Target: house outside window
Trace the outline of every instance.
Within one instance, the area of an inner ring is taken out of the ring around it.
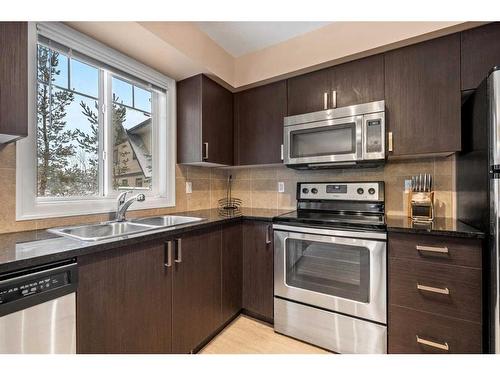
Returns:
[[[33,76],[30,85],[30,129],[28,138],[19,142],[16,199],[18,220],[114,211],[116,197],[120,190],[132,188],[141,190],[146,194],[147,200],[135,208],[169,207],[175,205],[175,119],[174,115],[175,81],[139,63],[60,23],[29,23],[29,44],[30,70]]]

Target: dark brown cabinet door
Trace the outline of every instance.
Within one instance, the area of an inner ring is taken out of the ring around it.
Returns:
[[[484,26],[468,30],[461,33],[461,90],[475,89],[487,75],[491,68],[500,65],[500,22],[495,22]]]
[[[283,142],[283,122],[286,115],[287,102],[286,91],[286,81],[278,82],[240,92],[235,95],[234,119],[235,123],[235,165],[247,165],[281,163],[281,146]]]
[[[1,53],[0,64],[0,143],[11,141],[28,135],[28,98],[27,93],[28,77],[27,58],[28,47],[27,38],[27,22],[0,22],[0,49]]]
[[[341,107],[377,101],[384,99],[384,59],[382,54],[373,56],[339,65],[332,68],[333,79],[331,91],[336,91],[336,101],[337,107]]]
[[[165,268],[165,243],[154,241],[80,257],[78,261],[79,267],[79,282],[77,294],[77,353],[171,353],[171,318],[172,268]]]
[[[460,37],[458,33],[448,36],[428,41],[389,52],[385,54],[385,80],[386,124],[393,137],[393,152],[389,155],[408,155],[449,153],[461,150],[461,120],[460,77]]]
[[[177,82],[177,161],[184,164],[199,163],[203,162],[229,165],[233,165],[233,97],[232,93],[202,74]]]
[[[328,99],[330,94],[332,79],[331,77],[332,73],[331,69],[321,69],[323,70],[316,71],[288,79],[287,83],[288,85],[288,116],[318,111],[326,109],[325,106],[325,93],[327,96],[327,106],[329,106]]]
[[[271,227],[271,223],[254,221],[245,221],[243,224],[243,307],[246,312],[258,318],[271,322],[273,321],[273,298],[274,294],[273,285],[273,237]]]
[[[172,349],[174,353],[190,353],[196,349],[217,330],[221,321],[221,233],[220,228],[183,235],[177,242],[176,240],[173,285],[173,317],[172,321],[173,333]]]
[[[237,314],[242,309],[242,268],[243,264],[242,255],[242,228],[241,223],[237,223],[222,227],[222,252],[221,256],[222,282],[222,323],[226,322]]]

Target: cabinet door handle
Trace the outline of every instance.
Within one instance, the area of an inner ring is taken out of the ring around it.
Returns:
[[[327,110],[328,108],[328,92],[325,92],[324,95],[324,110]]]
[[[439,343],[421,338],[417,335],[416,336],[416,340],[418,344],[426,345],[431,347],[436,348],[447,351],[449,351],[449,346],[447,342],[441,343]]]
[[[271,240],[271,236],[270,232],[272,227],[270,226],[272,225],[268,225],[266,231],[266,244],[270,244],[272,242]]]
[[[388,132],[388,150],[389,152],[393,152],[393,132]]]
[[[332,108],[337,108],[337,93],[334,89],[332,92]]]
[[[446,247],[438,247],[430,246],[416,245],[416,250],[420,252],[420,251],[425,252],[432,252],[437,253],[448,254],[449,252],[448,248]]]
[[[167,268],[172,266],[172,241],[167,241],[166,246],[166,261],[164,264],[165,268],[166,266]]]
[[[439,288],[423,285],[421,284],[417,284],[417,289],[420,290],[435,293],[441,294],[448,295],[450,294],[450,290],[447,288]]]
[[[176,252],[177,252],[175,260],[176,263],[181,263],[182,261],[182,239],[180,238],[179,237],[176,241]]]
[[[208,158],[208,154],[209,144],[208,142],[204,142],[203,145],[203,157],[202,155],[203,160],[207,160]]]

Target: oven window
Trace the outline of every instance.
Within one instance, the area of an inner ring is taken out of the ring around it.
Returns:
[[[357,246],[292,239],[287,239],[285,255],[286,268],[285,272],[286,278],[286,283],[290,286],[361,302],[369,302],[370,257],[368,248]]]
[[[290,136],[290,156],[294,158],[344,154],[351,154],[356,152],[356,123],[349,123],[341,125],[320,127],[316,128],[291,131]]]

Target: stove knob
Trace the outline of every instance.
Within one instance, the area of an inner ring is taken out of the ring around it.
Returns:
[[[360,195],[364,194],[364,189],[362,188],[358,188],[357,191],[358,194]]]
[[[312,188],[311,191],[313,194],[317,194],[318,192],[319,191],[315,188]]]
[[[309,189],[307,188],[303,188],[302,191],[302,193],[307,194],[309,193]]]
[[[368,191],[369,194],[371,195],[375,194],[375,189],[374,188],[370,188]]]

